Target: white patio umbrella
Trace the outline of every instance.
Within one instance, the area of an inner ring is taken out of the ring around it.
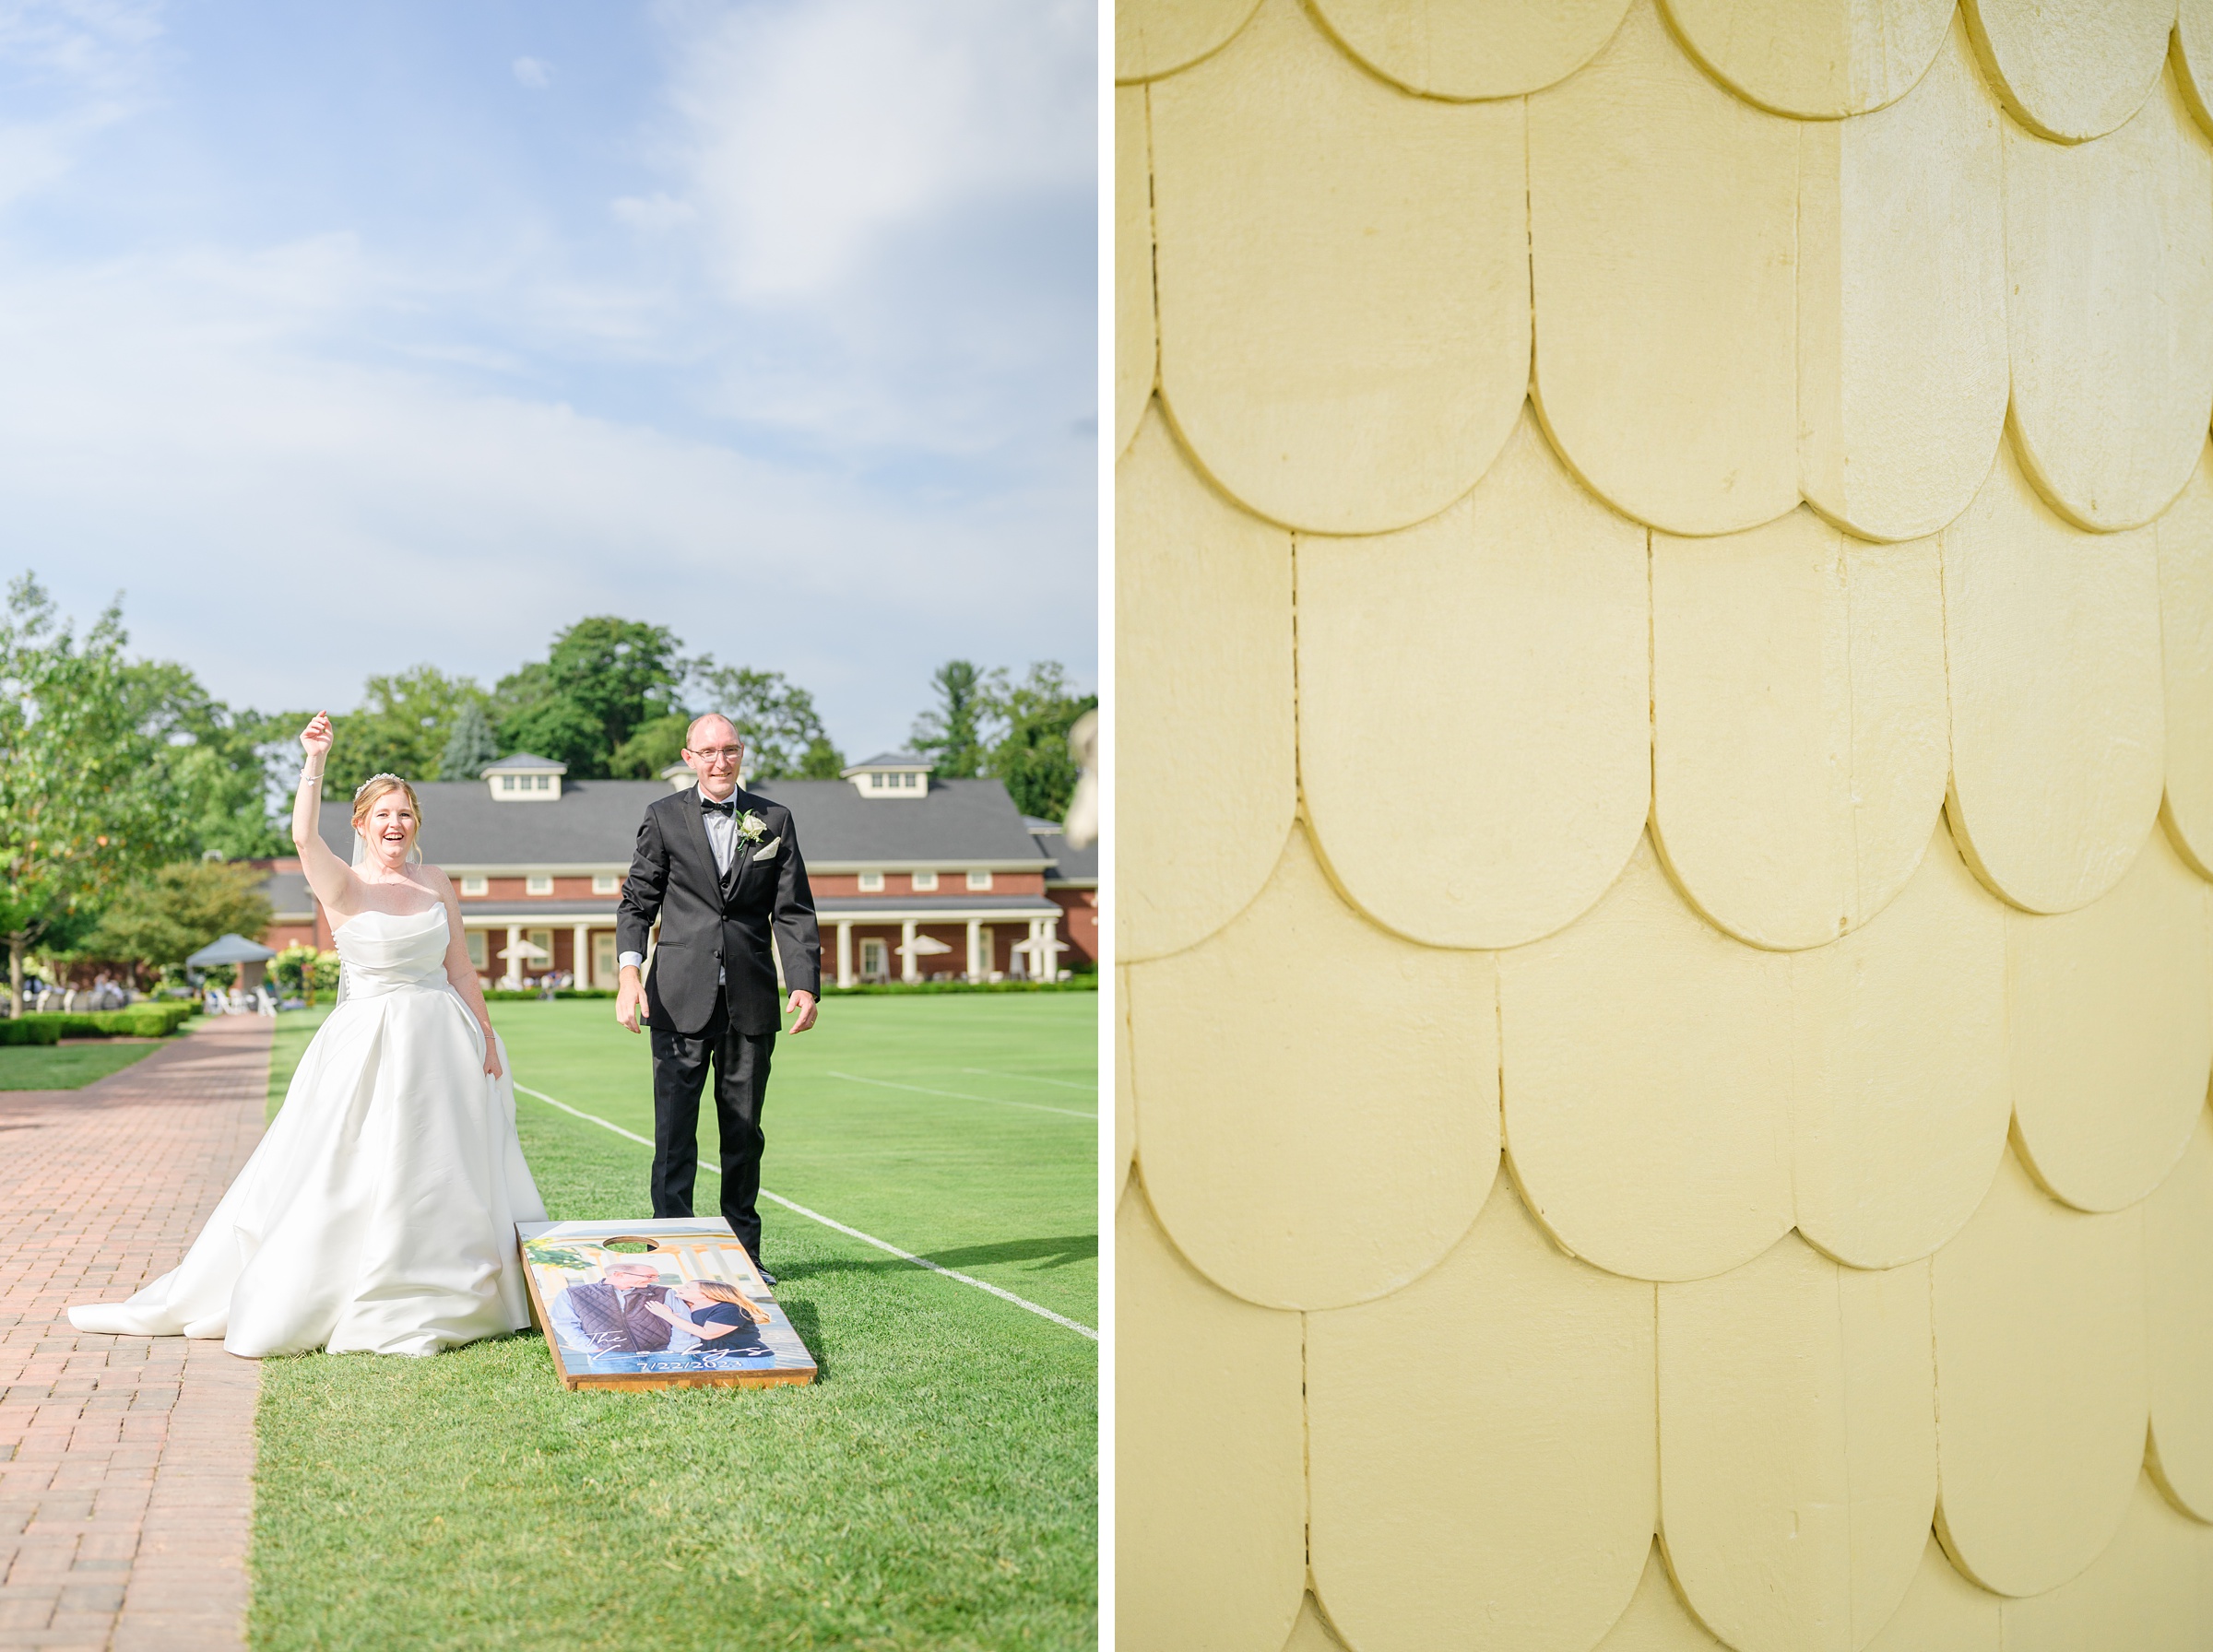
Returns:
[[[539,962],[550,962],[550,953],[525,938],[519,938],[510,946],[499,951],[496,956],[507,962],[507,971],[503,980],[518,983],[522,980],[524,966],[528,963]]]
[[[949,943],[919,933],[910,945],[904,945],[894,950],[904,956],[911,954],[917,957],[948,953],[953,950]]]

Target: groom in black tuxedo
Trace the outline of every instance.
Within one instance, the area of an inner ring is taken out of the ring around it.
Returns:
[[[744,745],[728,719],[710,713],[691,724],[683,756],[698,785],[653,802],[646,810],[617,912],[620,984],[615,1018],[634,1033],[642,1000],[650,1024],[654,1071],[656,1139],[651,1191],[656,1218],[691,1217],[698,1156],[696,1118],[709,1065],[714,1066],[721,1149],[721,1212],[759,1268],[762,1229],[756,1207],[763,1139],[761,1117],[779,1019],[772,941],[780,951],[796,1034],[814,1023],[820,984],[820,940],[812,900],[789,810],[769,799],[737,789]],[[661,930],[649,979],[642,979],[647,940],[657,917]]]

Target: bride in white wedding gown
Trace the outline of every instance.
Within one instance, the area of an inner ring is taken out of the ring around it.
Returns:
[[[339,1000],[303,1056],[278,1116],[177,1268],[123,1303],[72,1307],[69,1318],[79,1331],[221,1339],[231,1353],[252,1357],[317,1350],[421,1355],[526,1328],[529,1320],[514,1224],[546,1217],[516,1136],[512,1080],[467,952],[455,891],[443,871],[411,863],[420,813],[411,785],[379,774],[356,794],[356,865],[344,866],[317,835],[322,771],[334,737],[327,717],[319,714],[301,737],[307,754],[291,824],[308,880],[329,917],[343,967]]]

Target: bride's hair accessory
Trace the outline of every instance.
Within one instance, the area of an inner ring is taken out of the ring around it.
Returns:
[[[404,791],[414,817],[416,832],[420,833],[422,813],[418,796],[411,784],[403,778],[388,773],[380,773],[370,777],[356,790],[352,816],[356,840],[352,864],[358,867],[368,859],[367,841],[362,829],[378,799],[394,790]],[[411,841],[407,858],[409,864],[420,863],[420,850]]]

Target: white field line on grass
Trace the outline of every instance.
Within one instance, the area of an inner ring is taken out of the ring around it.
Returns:
[[[763,1188],[761,1195],[784,1208],[919,1267],[978,1289],[1096,1341],[1098,1331],[987,1281],[948,1268],[869,1234]],[[526,1094],[652,1150],[654,1142],[606,1119],[579,1110],[545,1093],[517,1083],[514,1087],[518,1093]],[[707,1174],[719,1175],[719,1168],[702,1161],[697,1168]]]
[[[988,1076],[1075,1090],[1096,1095],[1097,1083],[1084,1084],[1053,1079],[1038,1075],[1001,1073],[991,1069],[964,1068],[960,1071],[977,1076]]]
[[[962,1092],[953,1092],[872,1079],[832,1070],[828,1076],[846,1080],[917,1093],[1035,1110],[1096,1122],[1097,1114],[1001,1098],[986,1097]]]

